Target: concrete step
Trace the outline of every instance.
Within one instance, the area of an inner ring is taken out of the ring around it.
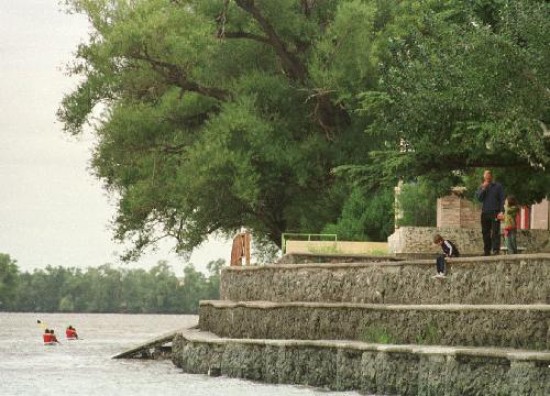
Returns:
[[[114,359],[156,359],[167,358],[171,356],[172,348],[172,341],[177,332],[183,331],[181,329],[179,330],[169,332],[124,351],[117,354],[112,357]]]
[[[199,311],[199,328],[229,338],[274,339],[339,339],[383,343],[485,346],[521,348],[536,350],[550,350],[550,305],[406,305],[292,302],[288,303],[254,302],[201,301]]]
[[[284,302],[295,301],[406,304],[550,304],[550,254],[500,255],[499,256],[454,258],[447,261],[447,279],[432,279],[435,272],[435,259],[397,262],[355,263],[329,264],[273,265],[223,268],[221,279],[221,299],[236,301],[265,301]]]
[[[517,395],[546,396],[550,394],[550,353],[510,349],[459,347],[441,347],[414,345],[382,345],[354,341],[237,339],[219,338],[211,333],[194,330],[184,330],[175,335],[173,342],[172,361],[185,372],[189,373],[222,375],[272,383],[299,384],[329,388],[333,390],[356,390],[368,394],[461,396],[466,395],[500,396]]]

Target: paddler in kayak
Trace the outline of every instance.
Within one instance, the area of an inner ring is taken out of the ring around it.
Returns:
[[[78,335],[75,328],[71,325],[69,325],[66,330],[66,339],[69,340],[76,340],[78,339]]]
[[[52,341],[51,334],[50,336],[49,330],[47,327],[44,331],[43,336],[43,341],[45,345],[50,345]]]
[[[43,335],[43,339],[44,345],[54,345],[58,343],[59,343],[53,329],[51,330],[46,328],[44,333]]]
[[[50,333],[52,340],[52,342],[56,343],[60,343],[59,342],[55,334],[54,335],[54,330],[52,329],[50,329]]]

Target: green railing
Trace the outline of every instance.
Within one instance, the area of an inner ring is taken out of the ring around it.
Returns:
[[[332,241],[337,242],[337,234],[322,234],[300,233],[282,233],[282,241],[281,245],[283,254],[287,253],[286,252],[286,244],[287,240],[312,241]]]

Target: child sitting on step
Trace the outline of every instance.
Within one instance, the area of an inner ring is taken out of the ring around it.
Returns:
[[[459,257],[459,253],[458,249],[454,243],[448,240],[445,240],[441,235],[437,234],[434,237],[434,243],[440,245],[442,249],[443,253],[438,256],[436,261],[436,265],[437,273],[433,278],[445,278],[445,262],[446,258],[451,257]]]

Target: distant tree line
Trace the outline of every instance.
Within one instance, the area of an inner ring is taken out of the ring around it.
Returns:
[[[225,262],[221,259],[208,263],[208,276],[197,270],[189,263],[183,270],[183,277],[177,277],[165,261],[160,261],[151,270],[138,269],[114,268],[108,264],[93,268],[82,269],[47,266],[44,270],[38,269],[31,272],[20,272],[16,262],[7,254],[0,253],[0,311],[39,312],[79,312],[102,313],[165,313],[192,314],[198,312],[198,301],[206,299],[217,299],[219,295],[219,272]]]

